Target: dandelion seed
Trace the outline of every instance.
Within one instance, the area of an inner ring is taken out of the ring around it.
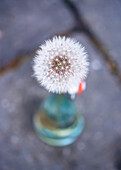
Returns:
[[[64,70],[64,67],[61,67],[62,70]]]

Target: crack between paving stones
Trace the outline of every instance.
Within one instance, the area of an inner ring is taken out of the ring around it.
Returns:
[[[67,36],[74,32],[78,32],[80,33],[82,32],[86,34],[89,39],[96,48],[102,55],[101,55],[104,60],[105,60],[107,69],[116,76],[119,81],[119,82],[121,86],[121,73],[117,63],[113,59],[113,58],[104,47],[101,42],[90,28],[83,18],[81,13],[73,2],[69,0],[62,0],[63,2],[71,12],[73,14],[75,21],[75,26],[69,30],[63,33],[57,34],[63,36],[63,35]],[[23,54],[23,55],[16,57],[12,60],[11,60],[6,64],[4,66],[0,67],[0,75],[1,75],[7,71],[14,68],[18,66],[27,58],[34,52],[36,51],[34,50],[32,52],[26,55]]]

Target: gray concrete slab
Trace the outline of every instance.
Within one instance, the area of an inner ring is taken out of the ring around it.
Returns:
[[[0,78],[0,169],[3,170],[19,170],[23,169],[30,170],[116,170],[118,165],[116,161],[118,160],[120,155],[116,153],[121,147],[120,143],[121,141],[121,92],[117,83],[108,72],[104,65],[104,61],[101,60],[99,54],[92,46],[86,37],[82,34],[73,34],[72,36],[80,41],[87,48],[90,60],[90,72],[87,81],[87,90],[81,95],[77,96],[76,102],[79,109],[85,116],[86,123],[85,128],[83,133],[75,143],[69,146],[61,148],[55,148],[47,145],[40,141],[33,129],[32,120],[32,116],[45,96],[48,95],[47,91],[40,87],[34,78],[31,77],[32,73],[32,60],[28,60],[23,64],[17,68],[8,72],[1,77]]]
[[[5,1],[0,1],[0,66],[5,64],[16,56],[26,52],[31,51],[36,48],[47,39],[58,33],[63,32],[71,28],[72,27],[74,22],[69,11],[67,10],[61,1],[57,0],[53,0],[49,1],[45,0],[36,0],[32,1],[28,0],[23,0],[19,1],[13,0],[9,1],[7,0],[3,0]]]
[[[119,65],[121,71],[121,30],[121,1],[119,0],[114,1],[112,0],[100,0],[102,1],[94,0],[84,0],[80,1],[76,0],[77,1],[74,1],[78,8],[81,12],[84,18],[87,22],[93,31],[102,42],[102,43],[109,52],[110,55],[112,55],[114,60],[116,60]]]

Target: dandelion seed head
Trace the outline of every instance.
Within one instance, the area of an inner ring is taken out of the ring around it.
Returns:
[[[37,79],[41,85],[51,92],[60,93],[75,93],[75,89],[78,89],[78,84],[79,86],[80,81],[85,79],[87,75],[88,71],[88,67],[89,63],[87,58],[87,54],[85,51],[85,49],[81,44],[70,38],[56,36],[52,40],[48,40],[44,43],[46,44],[41,45],[39,51],[38,49],[37,54],[34,59],[34,67],[33,65],[34,74]]]

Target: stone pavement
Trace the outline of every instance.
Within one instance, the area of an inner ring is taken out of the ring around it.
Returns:
[[[0,65],[3,65],[11,59],[16,55],[27,52],[34,49],[35,48],[41,43],[45,41],[48,37],[55,35],[55,33],[58,33],[63,32],[67,30],[71,27],[73,26],[73,22],[74,22],[69,11],[64,7],[63,3],[59,0],[51,0],[51,2],[47,0],[36,0],[32,1],[28,0],[23,0],[19,1],[13,0],[10,2],[6,0],[4,1],[0,1],[0,55],[1,53],[0,60]]]
[[[120,35],[121,25],[121,11],[118,9],[121,9],[121,1],[119,0],[115,1],[109,0],[100,0],[102,1],[94,0],[86,0],[80,1],[76,0],[76,3],[81,11],[84,17],[84,18],[88,23],[91,28],[100,39],[104,43],[106,47],[109,52],[118,63],[120,60],[120,62],[119,66],[121,70],[121,49],[120,47],[121,41]]]
[[[40,141],[33,129],[32,116],[45,96],[48,95],[47,91],[40,87],[36,81],[32,76],[32,59],[34,55],[30,55],[30,58],[26,59],[22,64],[17,67],[6,72],[0,76],[0,170],[121,170],[121,90],[116,78],[111,75],[107,69],[105,63],[101,55],[88,39],[88,37],[83,33],[72,33],[71,36],[75,38],[85,45],[89,55],[90,61],[90,72],[87,81],[87,90],[76,98],[76,103],[79,109],[84,115],[86,121],[85,128],[82,134],[75,143],[67,147],[59,148],[49,146]],[[6,30],[6,36],[3,31],[3,34],[1,38],[2,47],[2,54],[0,60],[0,64],[3,65],[11,59],[22,50],[28,51],[36,48],[39,43],[43,42],[45,38],[53,35],[51,34],[62,32],[67,30],[73,26],[73,19],[70,13],[61,2],[52,0],[52,2],[46,1],[37,1],[32,1],[31,4],[27,0],[23,2],[11,1],[15,4],[10,8],[10,3],[7,1],[0,1],[8,7],[8,15],[6,12],[6,19],[13,10],[12,16],[11,14],[10,17],[13,24],[0,19],[0,22]],[[121,41],[121,39],[117,34],[120,33],[116,25],[114,25],[113,29],[108,25],[110,29],[106,29],[105,29],[103,37],[103,32],[99,25],[97,31],[94,25],[97,21],[93,18],[99,17],[99,23],[106,23],[106,19],[104,14],[100,8],[110,8],[112,15],[117,23],[121,24],[121,22],[118,18],[121,13],[119,12],[115,17],[116,10],[118,11],[120,7],[120,2],[117,6],[117,2],[111,1],[108,3],[104,1],[99,3],[100,2],[95,0],[87,1],[89,0],[79,2],[76,0],[75,2],[82,11],[82,12],[95,32],[107,46],[111,50],[116,51],[114,56],[121,68],[120,59],[121,52],[119,47],[113,48],[115,44]],[[117,29],[116,34],[116,39],[110,30],[115,31],[115,26]],[[32,29],[28,26],[32,22],[35,22]],[[40,12],[41,14],[41,23],[38,22]],[[47,22],[42,18],[47,15]],[[16,18],[24,17],[23,21]],[[20,36],[22,33],[22,27],[24,32],[22,37]],[[14,12],[16,13],[15,19],[13,16]],[[12,26],[17,30],[11,30]],[[5,6],[0,5],[3,10]],[[7,29],[6,24],[10,24]],[[28,32],[24,29],[28,27]],[[90,17],[92,13],[94,17]],[[6,47],[9,51],[5,50]],[[19,28],[17,26],[21,24]],[[18,36],[16,38],[16,32]],[[108,45],[108,39],[110,40]],[[16,42],[20,42],[17,45]],[[102,15],[102,20],[100,19]]]

